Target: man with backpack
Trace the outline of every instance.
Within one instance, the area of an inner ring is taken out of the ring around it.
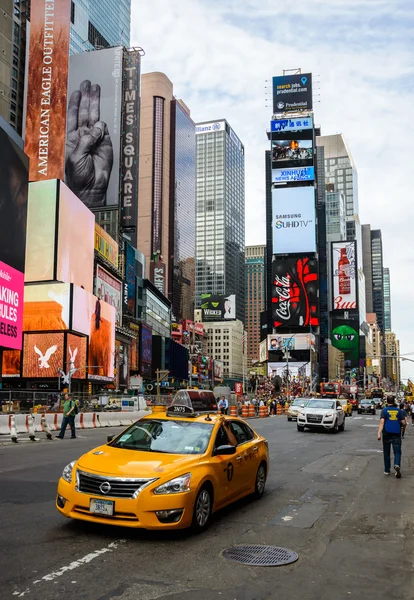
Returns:
[[[396,478],[401,478],[401,457],[402,435],[404,433],[406,425],[405,412],[395,405],[395,396],[388,396],[387,401],[387,406],[382,409],[380,423],[378,431],[378,440],[381,440],[382,434],[384,463],[384,475],[390,475],[391,465],[391,446],[393,447],[394,459],[394,468]]]
[[[59,433],[56,437],[63,440],[67,426],[69,425],[71,429],[71,439],[76,439],[75,422],[75,417],[78,412],[78,408],[75,402],[71,400],[68,394],[65,394],[64,398],[63,413],[63,417],[62,422],[61,429]]]

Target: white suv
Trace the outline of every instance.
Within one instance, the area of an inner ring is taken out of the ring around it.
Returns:
[[[345,414],[341,404],[338,400],[315,399],[311,399],[303,409],[299,413],[297,419],[297,427],[298,431],[303,432],[306,427],[310,429],[315,428],[323,428],[335,433],[339,431],[344,431],[345,427]]]

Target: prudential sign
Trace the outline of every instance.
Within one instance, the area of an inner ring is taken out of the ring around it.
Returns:
[[[272,190],[272,220],[273,254],[308,253],[316,253],[315,203],[314,186],[297,187],[282,189],[276,188]]]

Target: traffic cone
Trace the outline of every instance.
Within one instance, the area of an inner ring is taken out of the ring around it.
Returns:
[[[12,442],[17,443],[18,441],[17,436],[17,432],[16,428],[15,419],[14,415],[11,415],[10,430],[11,434],[11,438]]]

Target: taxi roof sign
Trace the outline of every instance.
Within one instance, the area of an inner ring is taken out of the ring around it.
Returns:
[[[174,415],[185,415],[187,416],[202,412],[213,412],[217,411],[217,403],[213,392],[206,390],[179,390],[176,394],[171,404],[167,409],[167,414]]]

